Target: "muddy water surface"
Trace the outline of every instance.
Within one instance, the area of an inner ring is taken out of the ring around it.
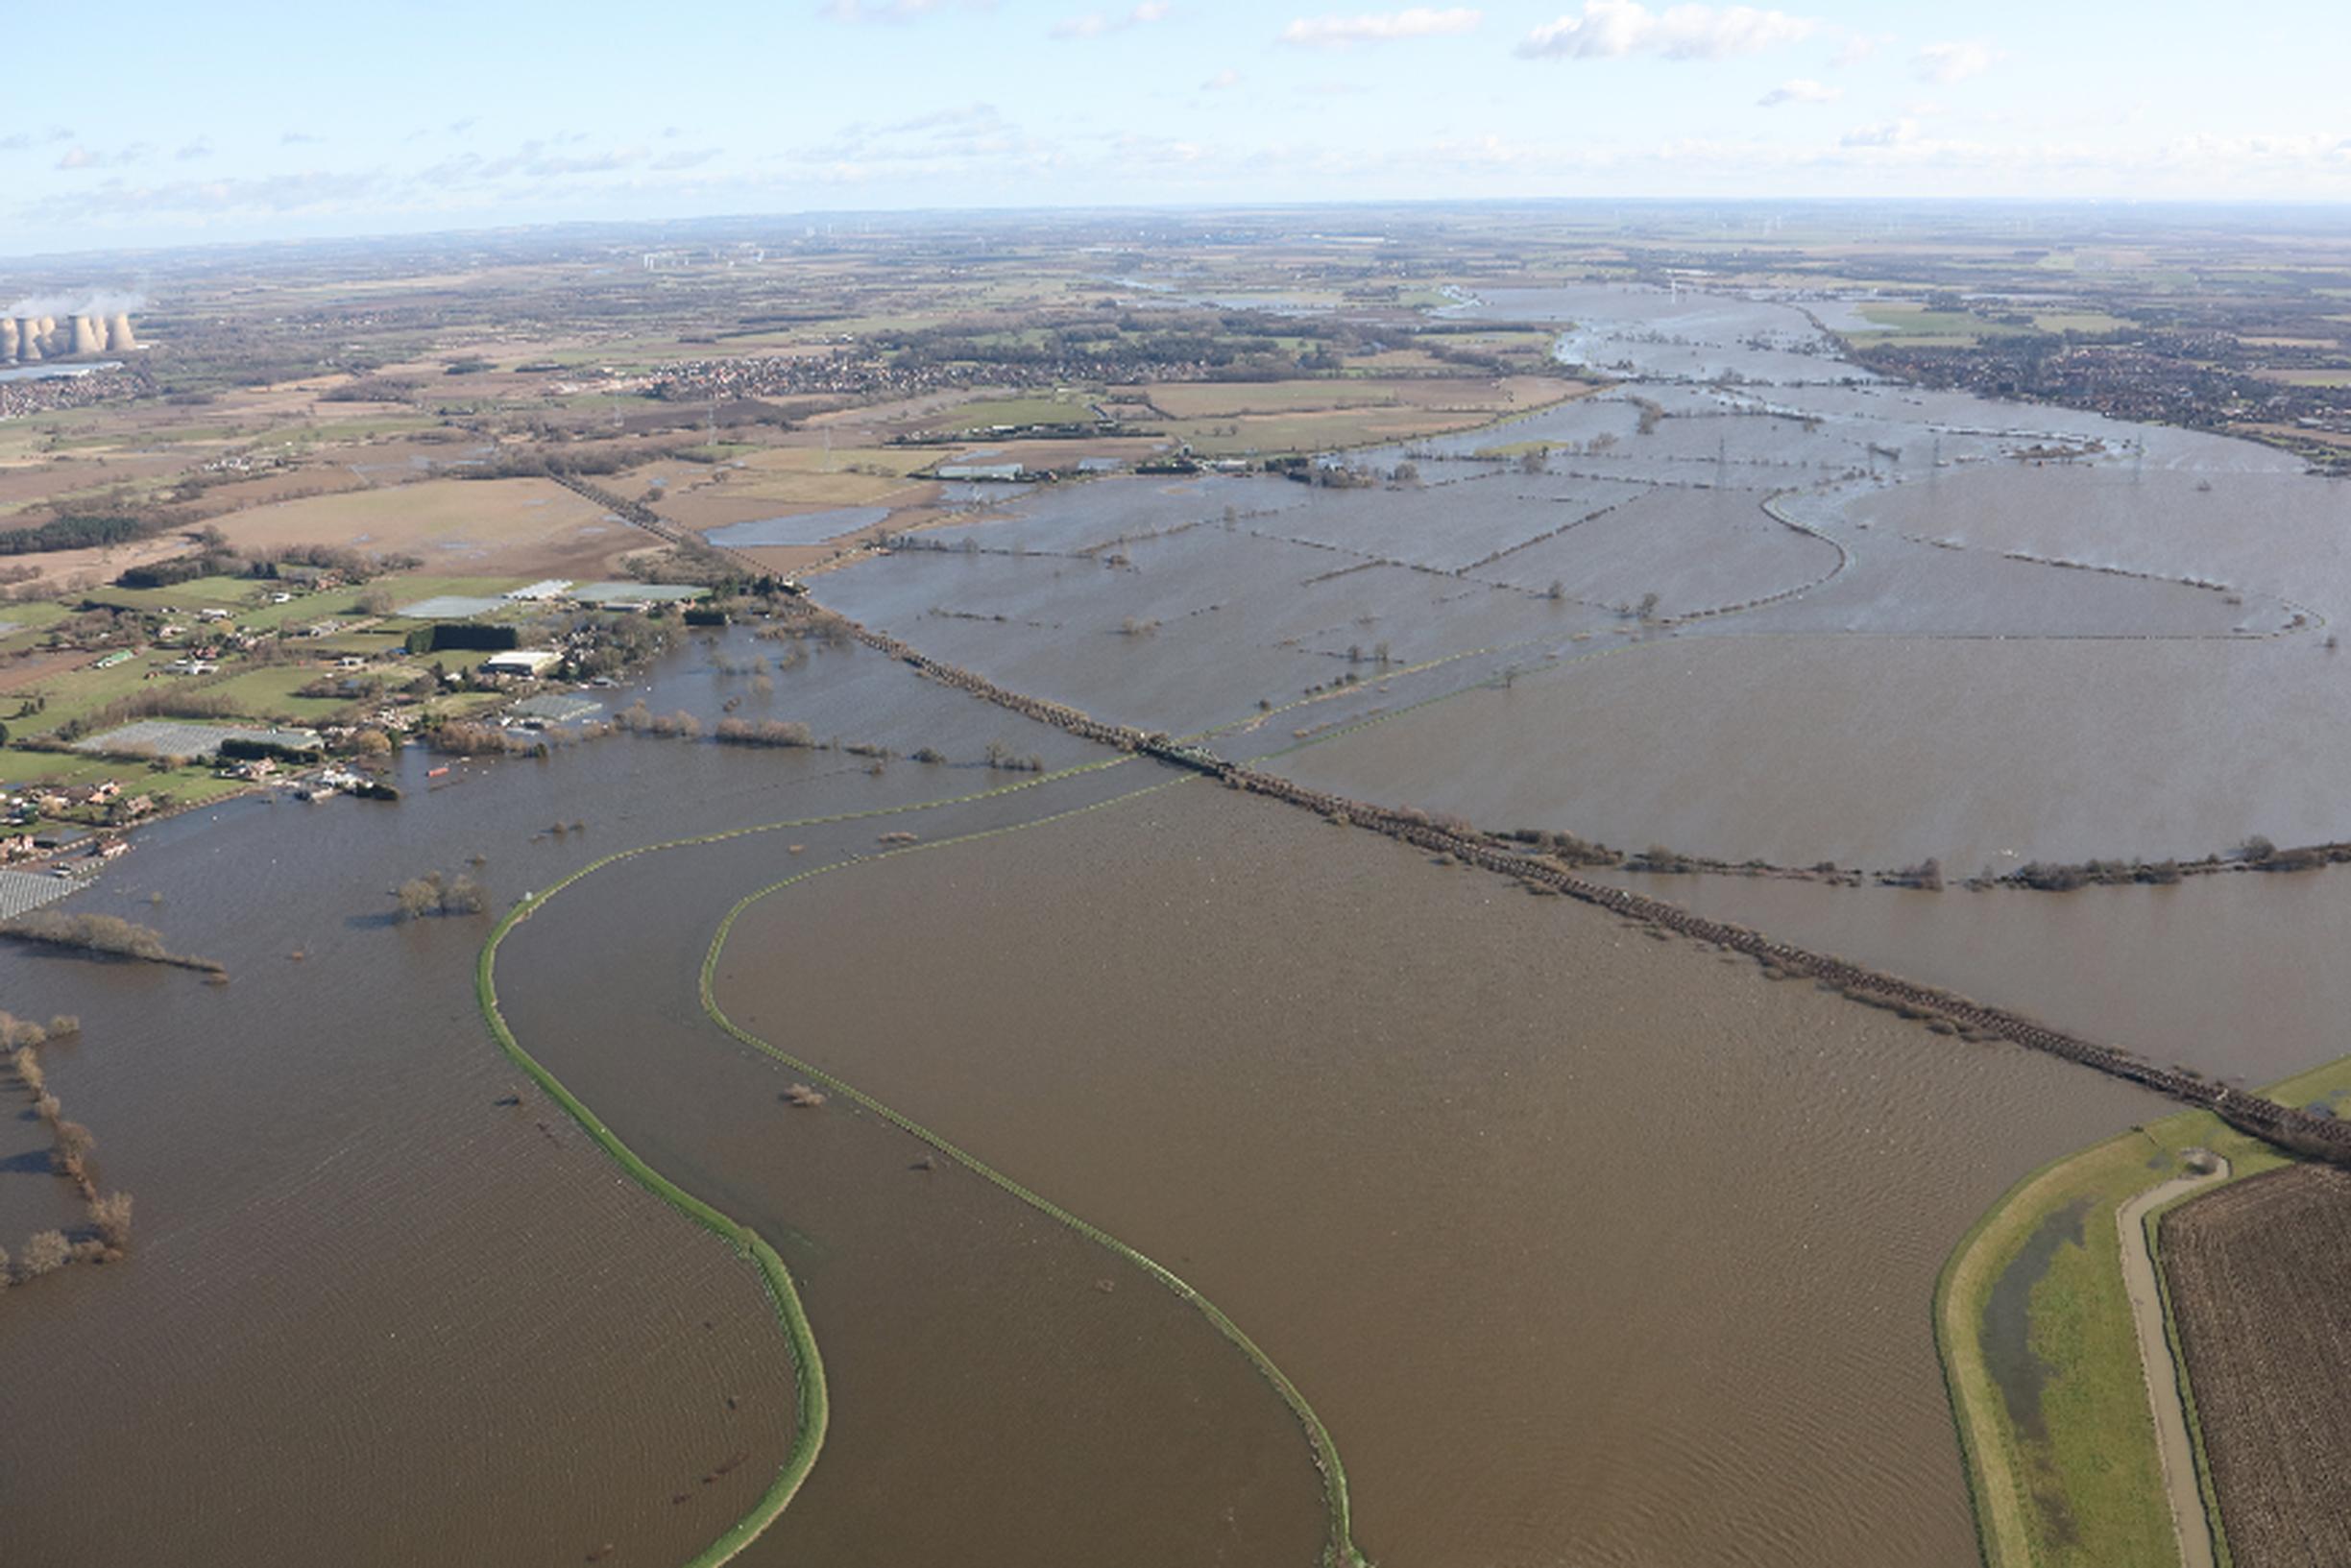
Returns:
[[[2150,1099],[2020,1052],[1967,1049],[1714,953],[1669,942],[1279,808],[1192,784],[1067,823],[844,871],[823,900],[779,893],[746,914],[719,970],[721,1000],[749,1027],[804,1040],[822,1061],[1181,1271],[1242,1323],[1315,1400],[1347,1458],[1364,1546],[1385,1560],[1863,1564],[1968,1561],[1973,1534],[1925,1315],[1937,1266],[1965,1225],[2025,1169],[2149,1114]]]
[[[784,877],[882,848],[879,833],[915,832],[925,839],[1005,827],[1155,782],[1142,763],[995,801],[871,821],[820,825],[636,858],[594,875],[518,927],[499,958],[501,1002],[517,1033],[650,1161],[775,1240],[799,1280],[827,1366],[835,1421],[822,1461],[791,1510],[745,1560],[763,1562],[1016,1564],[1125,1560],[1143,1541],[1153,1563],[1312,1563],[1325,1535],[1320,1489],[1302,1432],[1271,1387],[1204,1318],[1139,1270],[842,1098],[812,1109],[783,1098],[800,1074],[737,1044],[700,1017],[694,982],[706,942],[731,901]],[[878,968],[849,985],[928,989],[934,958],[922,948],[870,932],[865,956]],[[844,1021],[790,1006],[763,1021],[768,1039],[809,1058],[835,1056]],[[863,906],[855,868],[812,879],[797,910],[822,927],[854,920]],[[954,879],[950,849],[906,858]]]
[[[1778,937],[1991,1001],[2163,1063],[2183,1063],[2228,1081],[2264,1085],[2334,1060],[2351,1049],[2342,1021],[2351,1013],[2351,972],[2339,959],[2351,940],[2351,867],[2290,875],[2237,873],[2192,879],[2172,887],[2099,887],[2066,893],[1951,889],[1939,893],[1730,878],[1624,878],[1625,882],[1707,914],[1765,929]]]
[[[160,825],[66,907],[123,915],[230,966],[231,983],[210,988],[186,972],[0,948],[0,1000],[19,1014],[79,1013],[84,1035],[42,1052],[52,1087],[98,1137],[97,1180],[137,1200],[130,1261],[65,1270],[0,1296],[0,1555],[22,1562],[223,1564],[278,1561],[574,1563],[609,1542],[612,1562],[676,1563],[717,1537],[759,1497],[782,1460],[795,1421],[792,1364],[759,1279],[726,1248],[633,1185],[496,1052],[473,1007],[473,966],[487,919],[388,924],[389,888],[425,871],[475,871],[500,905],[607,852],[673,833],[989,789],[1013,778],[977,764],[991,738],[1068,759],[1084,747],[923,682],[869,653],[831,652],[776,677],[775,712],[854,738],[936,746],[957,762],[887,768],[828,752],[755,752],[621,736],[530,763],[403,759],[400,804],[239,802]],[[12,1119],[0,1184],[0,1245],[78,1215],[42,1170],[39,1144]],[[716,711],[747,679],[712,674],[697,645],[644,684],[657,705]]]

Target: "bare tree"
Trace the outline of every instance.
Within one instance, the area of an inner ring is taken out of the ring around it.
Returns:
[[[90,1204],[91,1218],[109,1248],[121,1249],[126,1246],[132,1220],[133,1197],[128,1192],[115,1192]]]
[[[19,1277],[25,1279],[37,1278],[62,1266],[71,1255],[70,1245],[61,1231],[54,1229],[37,1233],[27,1241],[19,1264]]]

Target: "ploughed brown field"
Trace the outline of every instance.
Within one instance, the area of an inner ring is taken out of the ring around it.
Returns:
[[[2160,1221],[2164,1263],[2231,1555],[2241,1568],[2334,1568],[2351,1561],[2351,1171],[2295,1166],[2235,1184],[2172,1211]]]

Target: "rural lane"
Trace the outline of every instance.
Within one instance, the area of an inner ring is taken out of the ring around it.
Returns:
[[[2164,1307],[2145,1224],[2145,1215],[2197,1188],[2225,1180],[2229,1173],[2228,1161],[2219,1158],[2215,1171],[2173,1178],[2135,1196],[2117,1210],[2123,1277],[2132,1314],[2143,1371],[2154,1419],[2168,1501],[2184,1568],[2216,1568],[2216,1548],[2203,1505],[2177,1369],[2168,1342]]]

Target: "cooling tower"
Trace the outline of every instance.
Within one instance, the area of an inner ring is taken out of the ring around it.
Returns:
[[[19,342],[18,357],[27,363],[40,360],[43,356],[39,348],[40,327],[37,319],[26,318],[17,323]]]
[[[40,346],[45,352],[56,352],[60,348],[57,330],[58,324],[55,317],[44,315],[36,319],[36,328],[41,341]]]
[[[15,321],[12,318],[0,318],[0,359],[13,359],[18,356],[19,334]]]
[[[109,352],[121,352],[138,349],[130,318],[127,313],[117,313],[109,320],[106,330],[106,347]]]
[[[71,351],[76,355],[93,355],[102,351],[103,342],[99,327],[90,316],[77,315],[71,319]]]

